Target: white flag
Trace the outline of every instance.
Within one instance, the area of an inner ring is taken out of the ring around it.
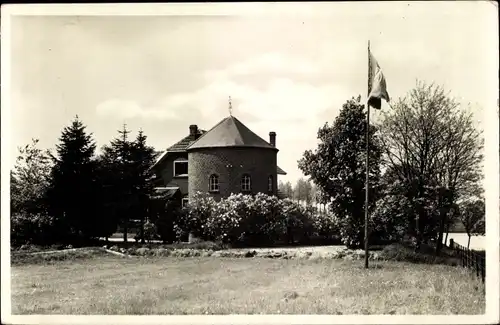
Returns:
[[[368,105],[369,105],[377,109],[381,109],[381,98],[389,102],[390,98],[387,90],[386,81],[382,71],[378,63],[374,57],[371,53],[368,47],[369,61],[368,86]]]

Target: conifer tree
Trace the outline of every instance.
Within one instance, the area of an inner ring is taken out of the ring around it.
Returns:
[[[98,223],[98,208],[95,195],[96,190],[95,173],[96,164],[93,158],[96,146],[91,134],[86,133],[86,127],[77,116],[69,126],[64,128],[60,137],[60,142],[56,147],[56,155],[51,155],[54,164],[51,171],[51,182],[47,195],[50,214],[55,217],[61,233],[65,234],[64,239],[69,240],[81,239],[87,240],[97,236],[99,228]]]
[[[131,209],[133,205],[131,201],[133,193],[133,179],[132,150],[132,144],[128,138],[130,131],[124,123],[122,130],[118,131],[119,135],[111,141],[109,145],[103,147],[103,154],[101,158],[104,165],[103,172],[108,175],[105,178],[106,184],[104,185],[108,196],[107,209],[111,211],[113,218],[119,221],[123,229],[123,238],[124,242],[128,242],[128,234],[130,218],[132,215]]]
[[[154,148],[146,144],[147,137],[141,129],[132,145],[131,155],[132,167],[134,171],[133,175],[134,179],[133,196],[134,211],[140,220],[140,237],[142,242],[144,242],[144,226],[147,216],[149,203],[149,199],[153,192],[154,187],[152,182],[153,174],[151,168],[155,160],[156,154]]]
[[[97,170],[98,194],[99,215],[101,222],[100,226],[102,237],[105,237],[107,242],[110,236],[117,231],[119,220],[119,216],[116,210],[116,189],[113,185],[115,181],[114,161],[110,161],[110,156],[103,152],[97,159]]]

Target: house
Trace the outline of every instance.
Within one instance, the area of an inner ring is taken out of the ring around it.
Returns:
[[[227,197],[233,193],[255,194],[260,192],[271,195],[278,195],[277,186],[277,176],[286,174],[277,164],[276,132],[269,132],[269,142],[264,140],[253,132],[234,116],[230,116],[223,119],[208,131],[200,130],[196,124],[189,127],[189,134],[170,147],[161,155],[152,168],[156,175],[155,185],[157,193],[164,193],[173,198],[180,193],[183,207],[196,192],[204,192],[212,196],[217,200]]]

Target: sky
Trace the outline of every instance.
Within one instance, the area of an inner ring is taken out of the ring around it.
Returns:
[[[440,85],[465,106],[469,105],[480,129],[485,114],[496,115],[498,99],[498,39],[497,8],[492,2],[396,2],[334,2],[304,5],[303,9],[284,10],[294,5],[268,6],[260,4],[258,11],[239,10],[223,15],[201,15],[199,10],[190,15],[188,6],[182,15],[142,15],[136,10],[134,16],[71,15],[61,16],[36,15],[11,17],[10,26],[10,62],[9,99],[11,130],[10,155],[17,156],[17,147],[29,143],[31,138],[38,138],[41,148],[54,148],[62,130],[77,114],[92,134],[99,147],[108,143],[126,123],[134,137],[141,128],[157,151],[163,150],[187,135],[191,123],[206,131],[228,115],[228,96],[232,98],[233,115],[266,141],[271,130],[277,132],[278,165],[287,172],[280,180],[295,182],[302,174],[296,165],[304,151],[317,147],[317,129],[327,122],[332,123],[346,100],[361,95],[364,101],[367,90],[367,42],[383,70],[391,99],[402,97],[415,86],[417,80]],[[382,109],[391,109],[383,103]]]

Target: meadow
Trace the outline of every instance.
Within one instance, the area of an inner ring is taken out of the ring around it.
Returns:
[[[434,264],[421,264],[391,261],[371,261],[369,270],[363,269],[363,260],[241,258],[199,257],[186,258],[166,257],[140,257],[128,258],[101,254],[72,260],[54,261],[43,263],[25,263],[12,266],[12,314],[109,314],[114,315],[135,314],[142,315],[183,314],[420,314],[482,314],[485,310],[484,285],[468,271],[460,267]]]

